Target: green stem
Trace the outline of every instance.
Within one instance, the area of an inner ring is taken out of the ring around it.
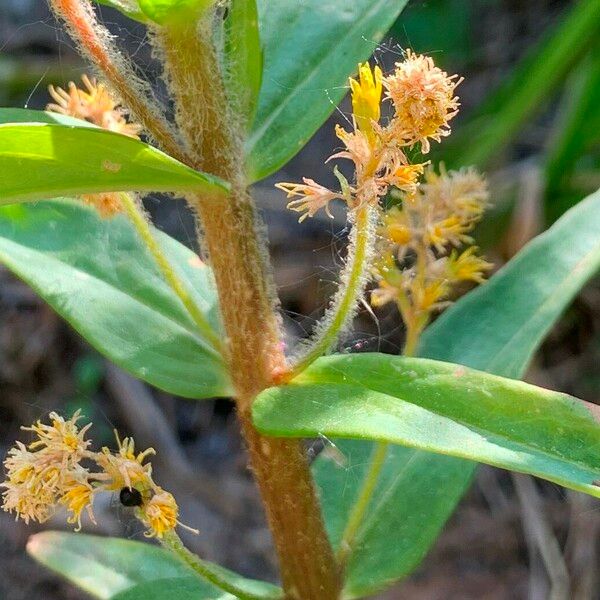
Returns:
[[[203,560],[184,546],[183,542],[175,532],[171,531],[164,536],[160,541],[161,545],[171,552],[206,581],[241,600],[265,600],[265,597],[261,595],[256,595],[240,588],[223,576],[223,569],[217,566]]]
[[[165,280],[180,300],[193,320],[201,334],[209,341],[211,345],[218,353],[222,355],[222,345],[212,327],[191,297],[185,286],[164,254],[136,201],[130,194],[120,193],[119,198],[124,209],[145,245],[152,255]]]
[[[356,501],[350,513],[346,527],[344,531],[337,556],[340,565],[345,566],[354,548],[355,539],[374,494],[387,457],[389,442],[379,442],[375,445],[369,466]],[[423,327],[408,327],[408,335],[404,350],[404,356],[413,356]]]
[[[405,321],[406,327],[406,338],[403,353],[406,356],[413,356],[416,351],[420,336],[429,319],[417,318],[409,322]]]
[[[375,206],[365,205],[357,210],[355,221],[352,231],[346,265],[341,275],[341,285],[330,307],[317,327],[317,334],[304,354],[299,357],[286,376],[282,381],[289,381],[298,375],[319,357],[329,351],[352,316],[364,289],[367,280],[366,273],[373,254],[374,234],[373,229],[378,212]]]
[[[382,470],[385,464],[389,443],[385,442],[379,442],[375,446],[368,471],[362,485],[360,492],[351,512],[341,540],[337,558],[340,565],[345,565],[353,549],[355,539],[359,528],[363,521],[364,516],[373,496],[378,481]]]

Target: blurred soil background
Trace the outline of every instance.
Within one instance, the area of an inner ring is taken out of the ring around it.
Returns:
[[[140,447],[154,446],[159,453],[154,463],[157,480],[181,502],[182,521],[200,529],[201,536],[188,540],[202,554],[250,576],[273,580],[276,569],[270,538],[244,456],[231,404],[225,400],[189,402],[152,390],[107,363],[25,286],[0,266],[0,448],[2,457],[19,434],[19,428],[55,409],[69,414],[78,407],[95,422],[95,442],[111,445],[113,428],[135,438]],[[594,499],[551,485],[482,466],[471,489],[423,564],[409,579],[379,597],[383,599],[438,600],[599,599],[597,534],[600,521],[600,506]],[[443,67],[466,77],[459,90],[464,110],[454,126],[457,136],[488,94],[510,78],[519,62],[547,32],[560,25],[576,3],[563,0],[412,0],[383,45],[374,48],[378,60],[390,68],[404,46],[432,54]],[[283,172],[256,186],[255,195],[266,219],[290,345],[307,331],[325,306],[343,255],[345,236],[343,219],[308,219],[301,227],[286,209],[283,196],[272,188],[274,180],[295,181],[305,174],[327,184],[332,175],[322,162],[337,147],[332,124],[343,121],[347,100]],[[480,231],[480,244],[498,266],[560,213],[557,203],[545,205],[549,185],[544,171],[567,103],[574,92],[569,73],[508,144],[486,161],[495,207]],[[50,16],[43,0],[0,0],[0,105],[43,108],[48,99],[47,84],[64,85],[86,71],[71,43]],[[528,375],[528,380],[598,403],[600,399],[600,282],[596,280],[584,289],[544,343]],[[28,537],[40,527],[26,527],[0,513],[0,598],[7,600],[76,600],[88,597],[33,562],[23,551]],[[373,315],[364,309],[358,316],[355,331],[342,345],[343,349],[398,352],[403,333],[397,316],[391,308]],[[160,84],[143,29],[105,8],[101,14],[158,88]],[[158,226],[185,243],[193,244],[194,224],[181,202],[151,197],[145,201]],[[143,539],[143,532],[113,497],[98,506],[98,528],[86,523],[85,531]],[[589,192],[599,179],[597,147],[591,145],[573,168],[580,186],[556,193],[566,207]],[[65,520],[60,516],[42,528],[63,528]],[[466,144],[476,147],[482,140],[475,134]],[[583,51],[572,70],[587,57]]]

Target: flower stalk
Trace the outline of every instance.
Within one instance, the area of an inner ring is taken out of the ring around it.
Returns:
[[[340,335],[349,324],[353,317],[363,293],[368,277],[368,270],[373,258],[375,242],[375,231],[378,214],[376,209],[369,204],[357,210],[348,248],[348,254],[345,267],[341,274],[341,285],[328,310],[322,319],[319,329],[304,353],[299,357],[289,371],[283,375],[279,381],[283,383],[296,377],[319,357],[331,350]]]
[[[253,594],[233,584],[230,580],[223,576],[222,570],[217,566],[203,560],[186,548],[178,535],[174,530],[163,536],[160,542],[163,547],[172,553],[202,578],[225,592],[234,596],[240,600],[265,600],[265,596]]]
[[[153,257],[165,280],[180,300],[202,335],[211,345],[213,350],[220,355],[224,352],[221,341],[204,315],[192,298],[185,286],[173,267],[164,254],[151,228],[135,198],[126,193],[119,193],[120,204],[134,226],[143,242]]]

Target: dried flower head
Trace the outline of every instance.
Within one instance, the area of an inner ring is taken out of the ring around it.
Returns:
[[[83,75],[82,79],[85,89],[78,88],[74,82],[69,82],[68,91],[61,88],[50,85],[48,89],[51,96],[55,102],[47,105],[47,110],[87,121],[99,127],[131,137],[138,138],[142,128],[137,124],[127,122],[126,113],[114,99],[103,83],[99,83],[93,78]]]
[[[98,83],[95,79],[83,74],[82,79],[85,89],[78,88],[74,82],[69,82],[67,90],[49,85],[49,92],[55,102],[47,105],[47,110],[87,121],[97,126],[129,137],[138,138],[141,132],[141,126],[127,121],[126,113],[102,83]],[[82,196],[83,201],[95,207],[103,218],[110,218],[123,211],[118,193],[105,192],[96,194],[87,194]]]
[[[277,183],[276,187],[287,193],[287,198],[299,198],[290,202],[287,205],[290,210],[303,213],[298,220],[301,222],[308,217],[313,217],[320,209],[324,209],[329,217],[334,218],[329,209],[329,202],[334,199],[344,197],[336,193],[308,178],[303,178],[303,184],[287,183]]]
[[[371,68],[368,63],[358,64],[358,79],[350,78],[353,131],[348,131],[338,125],[334,131],[345,147],[327,159],[348,159],[353,162],[355,171],[354,181],[350,184],[341,180],[342,188],[338,193],[304,177],[304,184],[282,183],[276,185],[290,196],[299,198],[288,204],[288,208],[304,213],[299,220],[311,217],[322,208],[327,210],[330,201],[337,199],[345,201],[351,212],[366,204],[375,205],[386,195],[391,187],[410,193],[415,193],[426,163],[411,164],[402,148],[420,143],[423,152],[429,151],[429,139],[439,140],[449,133],[448,121],[458,112],[458,101],[454,94],[455,87],[460,83],[456,76],[449,76],[434,65],[430,58],[416,55],[409,50],[404,61],[396,64],[396,71],[385,77],[378,66]],[[381,124],[382,93],[385,88],[387,100],[393,101],[395,112],[388,125]]]
[[[8,479],[3,484],[3,510],[14,513],[26,522],[33,521],[44,522],[55,513],[58,506],[63,505],[69,513],[67,521],[80,529],[82,516],[85,511],[94,524],[93,502],[97,493],[129,490],[139,496],[139,504],[135,504],[136,514],[148,528],[147,535],[160,538],[177,527],[179,510],[174,497],[153,482],[151,464],[144,464],[148,456],[155,452],[152,448],[136,454],[133,438],[126,438],[121,441],[117,436],[118,449],[115,453],[104,447],[99,453],[89,450],[90,441],[84,439],[90,424],[80,429],[77,424],[81,417],[79,410],[68,421],[55,413],[50,414],[50,424],[37,421],[33,426],[22,429],[34,433],[37,438],[27,446],[18,440],[4,461]],[[95,469],[88,468],[82,464],[95,465]]]
[[[34,451],[43,450],[44,457],[49,462],[58,464],[67,469],[79,463],[84,455],[90,442],[85,439],[85,435],[91,424],[89,424],[80,430],[76,424],[81,418],[81,411],[77,410],[70,419],[66,420],[55,412],[51,412],[49,416],[51,420],[51,424],[45,424],[38,420],[32,427],[23,427],[22,429],[36,434],[38,439],[29,444],[28,449]]]
[[[420,143],[422,152],[427,153],[430,148],[429,140],[441,141],[441,137],[449,135],[450,131],[448,123],[458,112],[458,99],[455,95],[455,89],[462,80],[456,75],[450,76],[436,66],[430,57],[416,54],[407,49],[405,61],[396,63],[394,73],[384,78],[383,83],[386,90],[386,97],[393,102],[395,114],[391,127],[395,138],[410,146]]]
[[[428,322],[432,312],[446,306],[453,290],[459,282],[470,281],[480,284],[491,265],[478,255],[469,234],[482,216],[488,201],[488,193],[485,181],[473,168],[447,172],[442,168],[438,174],[431,167],[425,172],[424,180],[413,193],[402,193],[400,204],[391,208],[384,214],[380,231],[382,251],[380,260],[373,271],[379,286],[372,292],[371,303],[376,307],[392,301],[396,303],[407,325],[418,333]],[[461,254],[456,250],[464,244],[469,246]]]
[[[178,515],[179,511],[178,506],[174,498],[170,493],[158,488],[150,500],[145,504],[141,510],[142,519],[149,529],[146,533],[146,537],[163,537],[165,533],[174,529],[178,522]]]

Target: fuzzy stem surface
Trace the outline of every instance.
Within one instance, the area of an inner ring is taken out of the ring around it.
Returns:
[[[378,210],[376,206],[366,205],[357,209],[348,249],[348,255],[345,267],[341,275],[341,286],[330,307],[321,321],[322,325],[318,331],[315,338],[289,371],[280,380],[289,381],[298,375],[318,358],[329,351],[353,316],[366,284],[366,276],[368,267],[372,258],[375,237],[373,233],[374,225]]]
[[[209,21],[200,24],[200,34],[194,24],[180,24],[175,28],[165,28],[156,32],[155,43],[165,62],[167,79],[176,99],[177,108],[176,119],[185,139],[195,167],[218,175],[231,183],[232,191],[228,202],[216,211],[203,197],[191,195],[188,200],[199,216],[203,231],[203,243],[215,274],[223,321],[227,336],[227,358],[236,393],[236,402],[242,430],[249,453],[251,467],[259,487],[279,558],[286,598],[297,600],[335,600],[339,597],[340,579],[332,549],[326,534],[315,489],[302,443],[298,441],[277,439],[260,435],[253,426],[250,411],[252,402],[258,393],[273,383],[273,373],[286,369],[278,317],[274,309],[271,279],[253,202],[247,191],[243,169],[242,141],[238,136],[242,129],[228,111],[228,105],[210,38]]]
[[[189,164],[189,159],[182,150],[176,134],[160,113],[160,109],[149,100],[145,89],[139,89],[139,81],[127,59],[115,48],[110,44],[111,34],[96,20],[94,10],[89,0],[49,0],[50,6],[58,17],[64,21],[71,36],[77,43],[82,53],[101,71],[127,108],[131,110],[134,116],[162,149],[173,157],[181,161]]]

